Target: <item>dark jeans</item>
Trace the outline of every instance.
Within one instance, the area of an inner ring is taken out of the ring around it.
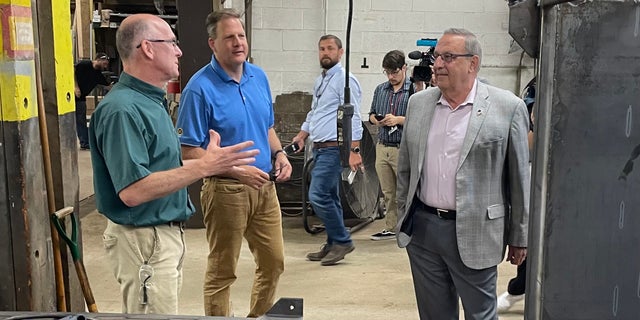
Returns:
[[[520,295],[525,293],[526,285],[526,264],[527,262],[526,259],[517,268],[517,273],[516,277],[511,279],[508,284],[507,290],[509,294],[514,295]]]
[[[89,143],[87,123],[86,114],[86,101],[76,100],[76,109],[75,113],[76,117],[76,123],[77,135],[80,141],[81,147],[88,147]]]

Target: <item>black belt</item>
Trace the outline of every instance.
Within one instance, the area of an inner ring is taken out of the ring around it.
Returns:
[[[170,221],[166,223],[169,227],[183,227],[184,223],[183,221]]]
[[[447,220],[455,220],[456,218],[456,211],[452,210],[440,209],[429,206],[425,204],[421,201],[417,199],[413,200],[418,202],[416,208],[420,207],[421,208],[425,211],[432,214],[437,215],[439,218]]]
[[[219,176],[209,176],[204,178],[205,179],[214,179],[225,180],[229,180],[237,182],[239,182],[239,180],[235,179],[235,178]]]
[[[326,141],[322,142],[314,142],[313,145],[313,149],[317,149],[329,147],[333,147],[338,146],[338,142],[336,141]]]
[[[400,143],[394,143],[381,141],[380,143],[384,145],[385,146],[390,147],[394,147],[398,148],[400,147]]]

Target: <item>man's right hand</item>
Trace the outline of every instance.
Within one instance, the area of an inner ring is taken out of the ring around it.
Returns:
[[[304,131],[300,131],[292,140],[292,144],[296,144],[299,148],[299,149],[296,153],[302,152],[304,150],[305,146],[305,141],[309,134],[308,133]]]
[[[244,150],[254,145],[254,141],[247,141],[225,147],[220,147],[220,137],[218,133],[213,130],[209,130],[210,138],[210,142],[203,156],[198,159],[202,161],[205,172],[204,176],[211,176],[224,174],[226,175],[231,172],[238,172],[247,170],[241,167],[255,162],[255,157],[260,151],[256,149],[250,150]]]
[[[261,188],[265,183],[269,181],[269,175],[263,171],[256,167],[252,166],[247,166],[239,168],[232,176],[238,180],[239,182],[257,190]]]

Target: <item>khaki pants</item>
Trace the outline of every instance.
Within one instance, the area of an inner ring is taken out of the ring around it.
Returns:
[[[256,190],[234,180],[213,177],[204,179],[201,196],[201,201],[209,248],[208,260],[204,286],[204,297],[205,315],[210,316],[231,316],[230,303],[230,287],[236,280],[236,270],[243,239],[246,238],[256,264],[255,276],[251,296],[249,317],[263,316],[273,304],[279,278],[284,270],[284,256],[281,213],[274,183],[270,182],[264,185],[260,190]]]
[[[397,223],[397,208],[396,195],[397,183],[396,179],[397,175],[397,168],[399,149],[396,147],[388,146],[378,143],[376,146],[376,160],[375,167],[384,197],[386,210],[385,227],[386,230],[395,232],[395,228]]]
[[[147,227],[136,227],[121,225],[108,221],[107,226],[103,234],[103,240],[107,255],[114,275],[119,283],[122,296],[122,313],[143,314],[167,314],[174,315],[178,314],[178,298],[182,283],[182,269],[184,256],[186,249],[184,238],[184,231],[180,225],[162,225]]]

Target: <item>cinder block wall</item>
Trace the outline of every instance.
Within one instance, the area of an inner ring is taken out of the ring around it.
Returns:
[[[312,94],[298,91],[291,93],[284,93],[276,97],[274,108],[274,112],[275,122],[274,127],[282,143],[283,147],[289,144],[292,139],[300,130],[301,124],[305,121],[306,116],[310,109],[312,101]],[[363,118],[363,122],[374,141],[377,141],[377,128],[369,123],[366,118]]]
[[[431,0],[354,0],[351,44],[350,71],[354,73],[361,83],[363,92],[361,113],[366,114],[369,109],[375,85],[387,80],[382,73],[381,60],[385,53],[394,49],[403,50],[406,54],[414,50],[424,51],[426,47],[416,47],[416,41],[421,38],[439,38],[444,29],[451,27],[464,27],[477,34],[483,46],[483,65],[480,74],[492,84],[518,93],[533,75],[533,60],[525,56],[523,60],[519,88],[518,70],[521,58],[520,51],[510,53],[511,38],[508,34],[508,11],[507,0],[459,0],[453,1]],[[348,1],[338,0],[253,0],[251,55],[254,63],[265,69],[270,81],[273,97],[297,91],[311,93],[315,78],[320,72],[317,50],[317,42],[320,36],[327,33],[335,34],[345,41],[348,9]],[[234,0],[233,6],[242,10],[244,1]],[[408,60],[410,65],[415,65],[418,61]]]
[[[276,96],[276,100],[274,106],[274,115],[275,119],[274,128],[280,139],[283,147],[289,144],[294,136],[300,131],[301,125],[305,120],[307,114],[310,109],[312,100],[312,95],[308,93],[298,91],[291,93],[286,93]]]

